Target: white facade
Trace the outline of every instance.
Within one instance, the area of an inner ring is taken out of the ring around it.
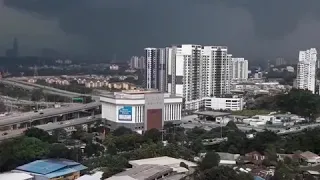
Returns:
[[[202,104],[202,97],[218,96],[230,93],[231,85],[231,55],[227,51],[227,47],[223,46],[205,46],[190,44],[182,44],[184,45],[174,46],[167,49],[168,73],[168,93],[175,94],[181,96],[185,99],[184,108],[190,110],[199,109]]]
[[[243,58],[232,58],[232,80],[238,80],[243,81],[248,79],[248,61]]]
[[[102,118],[115,123],[127,124],[144,123],[146,118],[145,117],[145,107],[146,101],[143,93],[135,93],[119,92],[115,92],[117,93],[112,93],[108,95],[104,95],[100,97],[100,101],[102,105]],[[168,94],[163,94],[164,101],[164,105],[162,113],[163,113],[163,118],[164,122],[175,121],[181,121],[182,97],[173,97]],[[126,114],[120,114],[121,109],[125,108],[130,112]],[[147,93],[149,92],[144,92]]]
[[[300,51],[299,54],[299,60],[297,68],[296,88],[309,90],[313,93],[315,93],[315,86],[316,70],[317,52],[315,48],[311,48],[311,49],[304,51]]]
[[[209,97],[205,97],[207,98],[203,98],[204,103],[204,107],[206,108],[210,108],[214,110],[227,110],[236,111],[243,110],[244,103],[243,98],[223,98]]]

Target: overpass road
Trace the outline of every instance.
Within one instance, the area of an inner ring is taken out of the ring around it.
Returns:
[[[21,81],[17,81],[17,82],[9,80],[2,79],[0,82],[1,83],[8,85],[19,87],[26,90],[31,91],[35,89],[42,88],[44,93],[53,94],[53,95],[57,95],[70,98],[77,97],[82,96],[78,94],[77,94],[67,91],[60,91],[52,90],[52,88],[47,86],[43,86],[39,87],[30,85],[31,83],[29,84],[21,83]]]
[[[88,117],[73,119],[61,122],[51,123],[35,126],[37,128],[42,129],[45,131],[51,131],[57,129],[67,128],[73,126],[90,123],[93,122],[101,120],[101,115],[97,115],[94,117],[90,118]],[[3,134],[0,134],[0,141],[7,139],[9,139],[21,136],[27,128],[22,129],[12,130],[1,132]]]
[[[77,112],[95,108],[99,107],[101,104],[98,102],[92,102],[94,103],[82,104],[77,104],[71,105],[67,107],[54,108],[50,108],[44,109],[38,112],[28,112],[16,115],[1,117],[0,118],[0,127],[13,125],[26,122],[34,121],[57,116],[65,114]]]
[[[11,97],[5,96],[0,96],[0,99],[5,102],[7,102],[13,104],[30,105],[34,105],[38,104],[43,105],[49,104],[47,105],[53,105],[57,104],[64,105],[73,105],[78,103],[65,103],[57,102],[59,103],[53,102],[41,102],[43,101],[37,102],[25,100],[17,99]]]

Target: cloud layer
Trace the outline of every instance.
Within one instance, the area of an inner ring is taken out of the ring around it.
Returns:
[[[319,12],[315,7],[320,7],[320,0],[314,0],[239,0],[152,0],[44,0],[3,0],[6,6],[18,10],[26,16],[31,16],[41,23],[49,23],[55,27],[48,30],[54,36],[68,36],[79,37],[74,39],[55,38],[63,47],[78,46],[73,49],[81,53],[85,52],[89,56],[110,59],[114,54],[123,59],[135,54],[141,54],[144,47],[150,46],[159,47],[172,44],[187,43],[218,45],[228,45],[231,52],[238,56],[255,57],[261,57],[286,56],[295,57],[299,48],[316,47],[320,45],[318,35],[320,29]],[[30,27],[21,27],[26,32],[30,31]],[[39,37],[44,34],[39,31]]]

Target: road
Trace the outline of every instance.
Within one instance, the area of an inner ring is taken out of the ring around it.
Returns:
[[[96,121],[101,120],[101,115],[97,115],[93,118],[91,118],[89,119],[88,117],[75,119],[70,120],[61,122],[51,123],[42,125],[34,126],[37,128],[42,129],[46,131],[51,131],[57,129],[65,128],[82,124],[84,124]],[[0,134],[0,141],[7,139],[18,137],[22,135],[25,130],[27,130],[27,128],[23,128],[25,129],[20,129],[7,131],[1,132],[3,134]]]
[[[78,104],[70,105],[69,107],[51,108],[44,109],[43,108],[42,113],[38,112],[32,112],[34,111],[23,113],[18,115],[14,115],[10,116],[0,117],[0,126],[7,126],[16,124],[24,122],[32,121],[41,119],[48,118],[65,114],[70,113],[82,111],[100,106],[101,104],[98,102],[92,102],[94,103],[82,104]]]
[[[64,105],[73,105],[77,103],[71,103],[57,102],[59,103],[55,102],[37,102],[25,100],[18,99],[6,96],[0,96],[0,99],[5,102],[13,104],[24,105],[34,105],[38,104],[43,105],[53,105],[57,104]]]
[[[87,117],[75,119],[53,123],[45,124],[37,126],[36,127],[45,131],[51,131],[57,129],[65,128],[82,124],[93,122],[99,120],[101,120],[101,115],[96,115],[93,117]]]
[[[245,131],[249,131],[253,129],[254,130],[258,132],[262,132],[266,130],[266,129],[272,131],[277,132],[277,134],[281,135],[285,135],[289,134],[296,133],[303,131],[303,129],[320,127],[320,123],[314,123],[316,124],[311,124],[305,125],[295,126],[288,130],[287,131],[285,127],[282,128],[258,126],[259,127],[244,125],[246,124],[237,124],[237,126],[240,130]],[[197,119],[197,115],[194,115],[190,116],[186,116],[182,118],[182,122],[181,126],[187,129],[191,129],[195,127],[200,127],[208,131],[214,128],[215,128],[227,125],[225,124],[220,124],[210,121],[199,120]],[[296,127],[301,127],[299,128]]]

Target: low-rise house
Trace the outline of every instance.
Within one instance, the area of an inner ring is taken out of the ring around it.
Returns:
[[[319,164],[320,162],[320,156],[309,151],[305,151],[307,152],[303,152],[299,154],[300,159],[308,163],[308,165]]]
[[[236,165],[240,158],[240,154],[234,154],[222,152],[218,152],[216,153],[220,156],[220,160],[219,165]]]
[[[249,163],[256,164],[261,164],[262,162],[265,158],[265,156],[260,153],[256,151],[251,152],[244,155],[246,156],[240,158],[240,162],[241,161],[246,164],[248,163],[251,164]]]
[[[28,81],[26,82],[31,83],[36,83],[37,81],[37,79],[35,79],[31,78],[33,79],[28,79]]]

